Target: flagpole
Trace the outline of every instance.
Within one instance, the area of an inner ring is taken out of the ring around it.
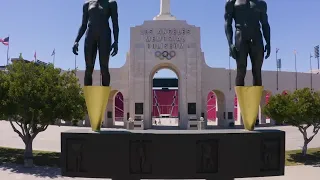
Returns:
[[[230,55],[229,56],[229,88],[230,92],[232,87],[231,86],[231,68]]]
[[[296,50],[295,53],[295,79],[296,91],[297,89],[298,84],[297,75],[297,63],[296,54]]]
[[[320,63],[319,62],[319,45],[318,45],[314,47],[314,58],[318,59],[317,60],[318,69],[317,73],[318,75],[320,71],[319,70]]]
[[[310,54],[310,88],[312,91],[313,87],[313,79],[312,66],[312,57],[313,57],[311,53]]]
[[[53,67],[55,64],[55,50],[54,48],[53,61]]]
[[[9,56],[10,42],[10,35],[8,35],[8,40],[9,38],[8,42],[7,53],[7,67],[9,64]]]
[[[77,72],[77,55],[75,55],[75,63],[74,61],[75,65],[74,63],[75,67],[75,76]]]
[[[277,55],[279,50],[280,49],[276,48],[276,66],[277,70],[276,75],[276,88],[278,91],[279,87],[278,88],[279,84],[278,86],[279,83],[279,73],[278,60]]]

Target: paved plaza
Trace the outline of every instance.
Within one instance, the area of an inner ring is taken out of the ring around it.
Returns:
[[[56,126],[49,126],[45,132],[41,132],[35,139],[33,145],[34,150],[43,150],[60,152],[60,146],[61,148],[60,139],[60,133],[67,130],[79,128],[90,128],[86,127]],[[0,130],[1,134],[0,139],[0,146],[7,147],[20,148],[24,148],[24,145],[21,139],[12,129],[9,122],[4,121],[0,121]],[[290,150],[301,149],[303,144],[303,140],[302,135],[297,128],[289,126],[284,126],[280,127],[266,127],[262,129],[278,129],[282,130],[286,132],[286,150]],[[318,135],[309,143],[309,148],[316,147],[320,147],[320,135]],[[310,127],[310,133],[312,130]]]
[[[20,179],[27,180],[44,180],[48,179],[61,180],[70,180],[75,178],[60,177],[60,169],[56,168],[38,167],[30,169],[26,169],[19,165],[14,165],[10,164],[0,166],[0,179],[9,180],[16,180]],[[67,130],[79,128],[89,128],[87,127],[49,126],[47,130],[39,134],[34,141],[34,146],[33,146],[35,150],[44,150],[60,152],[60,133]],[[319,180],[320,174],[320,167],[304,166],[296,166],[292,167],[286,167],[286,176],[282,177],[253,178],[246,178],[242,180],[254,180],[258,179],[265,180],[298,180],[302,179],[307,180]],[[25,148],[23,143],[16,133],[14,133],[9,123],[5,121],[0,121],[0,130],[1,134],[0,139],[0,146],[18,148]],[[296,128],[287,126],[281,127],[268,127],[262,129],[278,129],[282,130],[286,132],[286,150],[300,149],[303,143],[302,135]],[[318,134],[310,144],[308,148],[316,147],[320,147],[320,137]],[[76,178],[78,180],[90,180],[83,178]]]
[[[100,179],[77,178],[60,177],[60,169],[54,168],[38,167],[30,169],[26,169],[19,165],[5,165],[0,167],[0,179],[3,180],[98,180]],[[320,174],[320,167],[304,166],[294,166],[292,167],[286,167],[286,176],[280,177],[276,177],[254,178],[250,178],[236,179],[239,180],[319,180]]]

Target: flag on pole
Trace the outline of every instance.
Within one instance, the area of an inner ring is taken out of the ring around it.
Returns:
[[[34,57],[35,62],[37,59],[37,54],[35,50]]]
[[[276,52],[277,54],[280,49],[278,48],[276,48]]]
[[[55,49],[54,49],[51,55],[52,56],[56,55],[55,54]]]
[[[8,46],[9,44],[9,36],[3,39],[0,39],[0,41],[3,45]]]
[[[315,58],[319,58],[319,50],[320,46],[318,45],[314,47],[314,54]]]
[[[281,59],[277,59],[277,68],[280,69],[281,69]]]

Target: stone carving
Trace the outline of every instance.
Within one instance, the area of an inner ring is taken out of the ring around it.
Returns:
[[[280,167],[280,140],[278,139],[270,139],[268,140],[264,140],[262,141],[261,150],[261,171],[278,171]]]
[[[67,166],[67,170],[70,172],[85,172],[83,155],[83,150],[84,144],[83,140],[77,139],[69,139],[71,140],[66,140],[68,141],[67,156],[70,156],[66,159],[68,159]]]
[[[158,59],[163,60],[165,59],[170,60],[176,56],[176,52],[174,51],[161,51],[163,52],[159,51],[156,51],[155,53],[155,57],[160,58]]]
[[[197,173],[216,173],[218,170],[218,141],[216,140],[207,140],[203,141],[198,141],[197,144]]]
[[[130,146],[129,150],[130,156],[130,173],[133,174],[151,174],[152,170],[152,166],[150,161],[151,157],[151,141],[142,140],[139,140],[135,141],[130,141]]]

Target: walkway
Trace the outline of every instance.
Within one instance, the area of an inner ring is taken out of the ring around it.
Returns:
[[[26,169],[21,166],[17,165],[0,165],[0,179],[3,180],[76,180],[102,180],[100,179],[77,178],[60,177],[60,169],[56,168],[52,168],[38,167],[30,169]],[[292,167],[286,167],[286,176],[278,177],[255,178],[251,178],[237,179],[238,180],[319,180],[320,174],[320,167],[302,166],[296,166]]]
[[[45,132],[41,132],[35,139],[33,145],[34,150],[43,150],[60,152],[60,133],[67,130],[79,128],[89,128],[85,127],[57,126],[49,126]],[[18,148],[24,148],[24,144],[20,138],[12,129],[9,122],[4,121],[0,121],[0,130],[1,134],[0,139],[0,146]],[[301,149],[303,144],[303,140],[302,135],[297,128],[289,126],[283,126],[281,127],[275,127],[261,128],[262,129],[278,129],[282,130],[286,132],[286,150],[290,150]],[[320,133],[309,143],[309,148],[314,147],[320,147]],[[311,127],[309,131],[312,131]]]

